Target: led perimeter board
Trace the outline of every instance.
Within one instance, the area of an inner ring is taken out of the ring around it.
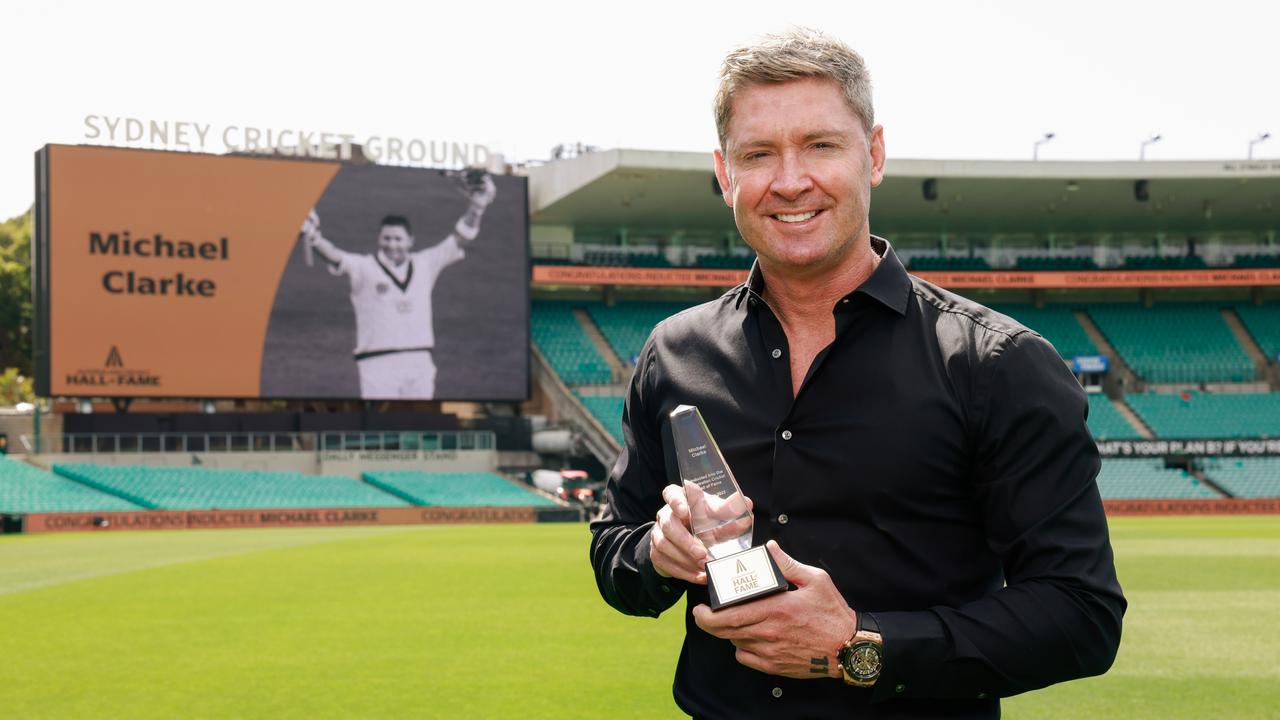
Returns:
[[[516,401],[529,396],[529,281],[527,179],[478,172],[51,144],[36,154],[37,200],[33,272],[36,391],[43,396],[102,397],[365,399]]]

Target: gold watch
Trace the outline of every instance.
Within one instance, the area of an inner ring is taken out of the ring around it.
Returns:
[[[865,613],[857,613],[857,629],[852,638],[846,642],[837,655],[845,683],[859,687],[873,687],[880,675],[883,667],[883,642],[878,625],[873,617]]]

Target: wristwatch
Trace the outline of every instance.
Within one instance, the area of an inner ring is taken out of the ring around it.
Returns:
[[[845,684],[861,687],[872,687],[880,676],[883,665],[883,640],[874,617],[866,613],[858,613],[856,632],[837,653]]]

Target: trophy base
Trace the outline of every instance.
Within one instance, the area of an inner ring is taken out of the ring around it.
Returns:
[[[788,589],[788,583],[772,556],[764,546],[759,546],[706,563],[710,601],[709,606],[714,610]]]

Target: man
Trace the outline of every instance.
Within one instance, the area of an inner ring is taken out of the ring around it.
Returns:
[[[497,195],[492,177],[475,171],[464,189],[470,203],[451,234],[434,246],[413,253],[414,238],[408,218],[400,215],[386,215],[380,224],[375,255],[357,255],[340,250],[321,234],[319,217],[313,209],[300,230],[304,244],[327,260],[331,274],[348,276],[350,297],[356,316],[356,343],[354,354],[360,377],[361,397],[367,399],[434,399],[436,368],[432,355],[434,344],[432,293],[441,271],[465,257],[464,246],[476,238],[484,211]]]
[[[639,359],[624,409],[624,447],[606,488],[607,512],[592,525],[592,562],[603,598],[625,614],[656,616],[687,593],[686,633],[673,691],[680,708],[697,717],[998,718],[1000,697],[1107,670],[1117,650],[1125,602],[1117,581],[1096,479],[1100,459],[1085,422],[1087,398],[1054,349],[1040,336],[1004,316],[908,275],[887,242],[869,234],[870,192],[884,177],[884,130],[873,123],[869,78],[860,57],[838,41],[800,30],[734,52],[725,61],[715,108],[721,148],[715,152],[716,173],[741,234],[759,256],[747,282],[717,300],[669,318],[655,328]],[[794,589],[713,612],[707,605],[705,549],[688,531],[688,502],[671,467],[667,416],[680,403],[699,407],[745,494],[754,502],[756,544],[765,543]]]

